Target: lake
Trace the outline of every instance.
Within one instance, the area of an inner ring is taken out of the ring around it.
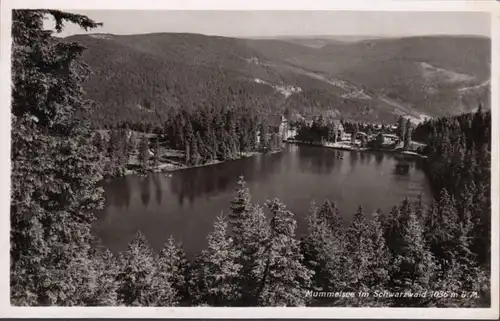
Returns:
[[[327,199],[334,201],[340,209],[341,214],[348,222],[360,204],[368,214],[377,209],[387,212],[406,197],[414,199],[421,193],[427,203],[431,197],[431,191],[422,167],[421,160],[410,160],[407,170],[397,170],[397,165],[403,163],[399,155],[380,152],[352,152],[309,146],[287,145],[282,153],[264,154],[220,164],[177,171],[169,173],[153,173],[144,177],[133,175],[104,181],[106,204],[92,227],[104,246],[115,252],[123,251],[139,230],[143,233],[153,247],[158,250],[171,235],[182,244],[189,258],[207,246],[206,236],[212,229],[215,218],[223,213],[227,214],[237,186],[238,176],[243,175],[251,192],[253,201],[262,204],[267,199],[278,198],[294,213],[298,223],[297,237],[307,231],[306,217],[312,200],[319,206]]]

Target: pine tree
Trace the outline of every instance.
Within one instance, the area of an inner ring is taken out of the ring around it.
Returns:
[[[376,144],[377,148],[381,148],[383,145],[384,141],[384,137],[382,133],[379,133],[376,137]]]
[[[154,147],[154,164],[157,168],[159,166],[160,156],[160,150],[159,137],[157,137],[155,138]]]
[[[190,281],[190,293],[192,293],[194,302],[198,304],[207,304],[210,306],[230,306],[239,300],[240,294],[236,281],[242,266],[235,262],[241,254],[234,246],[232,239],[228,236],[226,219],[220,215],[214,224],[214,230],[208,237],[208,248],[202,251],[196,261]]]
[[[229,215],[229,219],[232,226],[232,230],[234,238],[237,243],[241,240],[242,231],[245,227],[249,213],[251,209],[251,196],[249,190],[245,185],[244,177],[240,175],[238,182],[237,181],[238,186],[235,197],[231,202],[231,211]]]
[[[388,215],[382,218],[385,239],[387,240],[387,244],[392,255],[397,254],[400,250],[402,241],[403,227],[404,226],[402,221],[401,207],[394,206]]]
[[[411,144],[412,126],[410,120],[411,119],[407,119],[405,127],[404,136],[404,149],[409,149]]]
[[[199,147],[200,143],[198,139],[199,135],[194,135],[192,141],[191,139],[190,153],[190,157],[188,165],[199,165],[201,162],[201,156],[199,151]]]
[[[103,153],[106,149],[105,141],[100,132],[96,132],[94,135],[93,140],[93,144],[96,148],[99,153]]]
[[[458,215],[454,198],[449,195],[447,191],[444,188],[441,192],[440,197],[437,203],[437,222],[435,230],[432,233],[433,237],[430,243],[432,251],[441,264],[443,269],[446,269],[452,258],[453,249],[455,240],[454,239],[459,228]]]
[[[12,98],[11,113],[12,117],[11,156],[12,161],[10,218],[11,224],[10,278],[11,292],[11,304],[16,305],[81,305],[86,298],[85,292],[94,276],[80,271],[92,265],[90,253],[91,236],[90,225],[97,210],[101,208],[103,203],[102,190],[95,186],[101,178],[102,173],[87,121],[76,119],[76,113],[89,108],[89,102],[84,99],[81,84],[90,71],[79,59],[84,49],[80,44],[59,41],[52,35],[52,31],[44,30],[43,19],[48,15],[55,19],[57,31],[61,31],[64,22],[74,23],[85,29],[96,28],[98,24],[84,16],[53,10],[12,10]]]
[[[92,276],[92,282],[90,282],[89,286],[85,291],[86,298],[83,305],[88,306],[113,306],[118,303],[117,296],[118,282],[115,280],[118,273],[118,263],[116,259],[109,250],[96,249],[92,256],[91,263],[91,269],[81,272]]]
[[[474,225],[471,212],[472,208],[470,190],[466,187],[461,196],[459,218],[454,230],[448,231],[452,233],[448,248],[448,260],[442,271],[440,280],[438,284],[438,288],[444,291],[451,291],[456,293],[467,292],[471,293],[476,292],[487,292],[487,285],[484,281],[484,272],[479,265],[476,259],[476,255],[472,250],[473,231]],[[438,306],[448,306],[452,305],[462,307],[477,306],[477,298],[471,297],[459,300],[452,300],[444,298],[436,301]]]
[[[324,217],[320,218],[319,211],[312,202],[308,218],[308,233],[301,241],[301,250],[304,256],[303,262],[308,269],[314,272],[312,279],[311,290],[324,291],[328,292],[341,291],[345,290],[347,277],[346,270],[345,249],[344,234],[341,226],[331,226]],[[338,300],[332,299],[329,303],[332,305],[343,304]]]
[[[128,146],[127,139],[125,131],[121,130],[112,130],[110,133],[110,140],[108,146],[108,154],[110,159],[109,166],[107,173],[112,176],[123,175],[123,170],[128,160],[128,152],[127,154]]]
[[[296,222],[291,212],[285,209],[284,205],[276,199],[265,203],[272,213],[271,228],[271,233],[269,243],[269,248],[266,254],[266,264],[259,294],[259,305],[266,306],[304,306],[306,302],[306,289],[310,288],[312,273],[302,263],[303,257],[300,251],[298,242],[294,237]]]
[[[229,110],[227,113],[226,117],[227,121],[226,123],[229,141],[228,144],[230,152],[229,160],[235,158],[239,149],[239,140],[237,132],[237,128],[235,116],[233,111]]]
[[[423,198],[422,194],[419,194],[416,201],[414,203],[415,213],[420,222],[425,225],[426,217],[427,213],[426,208],[424,204]]]
[[[474,225],[473,230],[474,240],[472,245],[474,253],[476,253],[478,261],[479,262],[487,267],[490,265],[491,249],[491,206],[490,189],[489,184],[485,184],[481,182],[476,186],[476,190],[474,194],[474,204],[473,217]]]
[[[370,253],[371,255],[368,267],[370,272],[368,278],[368,288],[383,291],[389,288],[389,269],[391,261],[391,256],[385,240],[381,219],[381,213],[378,211],[372,214],[372,219],[369,224],[369,228],[372,248]],[[373,300],[376,301],[370,305],[379,305],[384,303],[384,300]]]
[[[335,232],[338,232],[342,230],[342,226],[343,224],[342,219],[339,214],[339,210],[336,205],[328,200],[326,200],[323,204],[319,210],[318,215],[319,219],[324,220],[328,225],[331,230]]]
[[[367,140],[366,136],[362,135],[361,138],[361,145],[362,147],[366,147],[367,145]]]
[[[354,126],[353,132],[351,136],[351,143],[353,144],[355,143],[358,132],[359,130],[357,122]]]
[[[334,143],[337,141],[337,130],[336,125],[334,122],[330,122],[328,126],[328,136],[327,140]]]
[[[144,136],[141,137],[141,139],[139,147],[139,156],[141,165],[145,168],[149,167],[148,166],[149,156],[149,146],[148,137],[144,135]]]
[[[260,130],[260,148],[265,150],[269,149],[269,129],[267,124],[265,121],[261,123]]]
[[[236,280],[241,296],[240,300],[234,304],[245,306],[255,306],[257,303],[256,298],[256,294],[258,290],[259,282],[262,278],[264,267],[264,261],[262,257],[266,250],[269,236],[269,226],[262,209],[258,206],[251,204],[251,196],[249,190],[245,185],[244,178],[240,176],[235,197],[231,202],[231,211],[229,215],[233,238],[235,247],[240,253],[237,262],[242,268]]]
[[[365,216],[364,211],[362,206],[360,206],[351,223],[347,231],[346,253],[348,253],[346,271],[349,271],[346,291],[359,292],[368,292],[373,289],[370,287],[372,280],[371,266],[373,262],[373,252],[372,233],[368,222]],[[357,306],[366,304],[365,299],[358,297],[353,299],[349,299],[347,304]]]
[[[173,237],[170,237],[160,252],[158,268],[161,273],[164,273],[164,277],[172,286],[175,290],[180,301],[185,304],[189,303],[188,282],[187,282],[189,267],[189,263],[186,257],[186,255],[180,244],[176,244]]]
[[[139,232],[129,246],[126,252],[121,255],[120,262],[120,270],[117,276],[119,287],[117,292],[119,301],[128,306],[170,306],[177,305],[178,299],[177,294],[172,285],[168,280],[170,276],[163,271],[160,271],[158,265],[158,256],[154,254],[144,236]]]
[[[433,243],[434,241],[434,234],[438,227],[438,218],[439,214],[438,210],[437,201],[433,200],[431,204],[427,207],[424,223],[424,236],[426,241],[429,245]]]
[[[185,158],[185,163],[189,165],[192,164],[192,150],[193,146],[194,134],[191,122],[192,121],[188,120],[187,123],[184,136],[183,138],[184,142]]]
[[[266,254],[269,247],[270,228],[269,223],[264,213],[263,208],[257,205],[252,205],[248,212],[248,216],[246,220],[243,228],[237,238],[240,242],[236,244],[241,254],[238,260],[242,267],[241,271],[238,277],[239,286],[242,296],[238,305],[249,306],[256,306],[258,303],[258,294],[260,287],[260,282],[263,278],[266,264]]]
[[[436,277],[435,274],[438,268],[431,252],[427,246],[424,237],[424,232],[423,227],[416,216],[414,211],[410,211],[403,227],[402,244],[400,251],[395,254],[394,264],[395,268],[391,276],[394,291],[401,292],[410,291],[414,293],[423,293],[433,289],[433,284]],[[396,306],[421,306],[423,302],[427,302],[428,298],[398,298],[393,301]]]
[[[404,117],[402,116],[399,117],[398,123],[397,134],[401,141],[404,141],[406,136],[406,127],[407,123]]]

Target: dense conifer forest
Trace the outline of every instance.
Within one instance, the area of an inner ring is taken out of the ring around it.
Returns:
[[[52,10],[18,10],[13,13],[12,77],[12,103],[11,274],[11,304],[22,306],[298,306],[489,307],[490,193],[491,114],[481,110],[455,117],[432,119],[415,128],[413,136],[427,142],[427,170],[435,195],[432,204],[404,199],[389,212],[366,213],[361,206],[351,221],[345,220],[341,209],[328,199],[322,204],[311,204],[306,235],[295,235],[296,221],[293,214],[277,198],[262,204],[255,204],[242,176],[227,216],[221,216],[215,221],[205,249],[191,262],[187,260],[181,245],[171,237],[159,254],[153,250],[140,232],[124,252],[116,256],[100,246],[89,231],[96,211],[103,206],[104,197],[98,183],[106,173],[115,170],[103,167],[102,152],[108,148],[121,151],[113,154],[116,159],[110,166],[119,166],[127,147],[122,130],[112,132],[110,147],[92,133],[89,123],[81,120],[81,113],[92,106],[82,92],[82,83],[91,71],[79,58],[85,48],[77,44],[59,41],[43,28],[43,16],[51,15],[59,31],[68,21],[88,30],[99,25],[84,16]],[[238,153],[260,148],[253,144],[257,116],[251,109],[243,107],[225,109],[215,106],[204,111],[181,111],[162,128],[162,132],[173,145],[187,150],[188,162],[195,164],[202,161],[231,158]],[[314,295],[318,291],[345,293],[371,292],[369,297],[342,295],[327,298]],[[426,291],[428,295],[419,297],[382,295],[389,293],[421,293]],[[459,297],[449,297],[450,292],[458,293]]]
[[[135,153],[139,153],[139,162],[143,170],[152,162],[159,162],[159,148],[166,148],[180,152],[184,155],[177,161],[188,166],[195,166],[230,160],[252,153],[279,150],[282,146],[282,140],[274,124],[266,118],[249,108],[226,108],[201,109],[196,111],[180,111],[172,113],[170,118],[161,126],[153,127],[146,124],[139,125],[127,122],[121,123],[119,127],[108,130],[109,135],[104,135],[98,130],[93,136],[92,143],[103,157],[104,173],[105,177],[113,177],[123,175],[129,162],[131,155]],[[133,131],[142,137],[138,144],[130,134]],[[151,148],[156,152],[153,160],[148,153]],[[146,137],[151,133],[153,138]]]
[[[111,127],[125,121],[141,124],[161,125],[168,119],[170,111],[225,106],[248,106],[260,112],[283,113],[285,107],[308,116],[319,112],[332,111],[339,117],[368,122],[396,122],[400,114],[419,118],[421,114],[433,117],[454,115],[458,112],[467,112],[476,107],[478,98],[489,108],[489,91],[491,43],[487,37],[465,36],[430,36],[364,40],[351,43],[329,39],[322,48],[313,48],[285,39],[244,39],[184,33],[153,33],[132,35],[94,34],[68,36],[64,41],[77,42],[89,48],[81,58],[92,67],[93,75],[84,82],[84,87],[90,98],[96,101],[91,117],[94,123]]]

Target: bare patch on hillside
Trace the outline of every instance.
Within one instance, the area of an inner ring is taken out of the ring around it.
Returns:
[[[459,92],[464,92],[477,90],[482,89],[482,88],[490,85],[490,79],[489,79],[478,85],[473,86],[469,86],[463,87],[458,89]]]
[[[271,84],[263,80],[256,78],[253,81],[259,84],[264,84],[272,87],[278,92],[287,98],[291,96],[293,94],[302,92],[302,88],[288,85],[277,85]]]
[[[154,111],[152,110],[140,105],[141,104],[137,104],[137,108],[140,110],[145,111],[151,113]]]
[[[342,98],[353,99],[359,99],[364,100],[373,98],[367,94],[362,90],[358,90],[360,91],[355,91],[344,94],[341,95]]]
[[[100,39],[111,39],[113,38],[112,35],[104,34],[92,34],[88,36],[90,37]]]
[[[471,81],[475,80],[475,77],[468,75],[455,72],[433,66],[425,62],[420,62],[419,64],[422,70],[423,77],[428,80],[442,82],[450,82],[450,83]]]

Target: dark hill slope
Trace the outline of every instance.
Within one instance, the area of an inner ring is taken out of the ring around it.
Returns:
[[[421,113],[431,116],[450,115],[475,108],[480,100],[488,106],[489,86],[489,40],[481,38],[455,37],[428,37],[370,40],[351,43],[331,42],[320,48],[279,40],[261,40],[239,39],[188,34],[162,34],[130,35],[129,36],[99,35],[73,36],[65,39],[83,43],[88,49],[83,58],[92,68],[94,73],[85,85],[90,98],[99,102],[93,113],[94,120],[102,125],[124,120],[162,122],[168,115],[168,111],[183,108],[208,108],[215,106],[251,107],[262,113],[282,112],[288,109],[314,113],[318,110],[327,110],[347,119],[391,122],[402,114],[418,117]]]
[[[127,39],[113,36],[109,38],[95,38],[86,36],[71,40],[78,40],[88,48],[83,58],[92,67],[93,73],[84,86],[90,98],[99,102],[93,113],[94,120],[105,124],[122,121],[139,121],[143,119],[155,122],[163,122],[164,118],[169,116],[168,111],[183,108],[208,108],[221,105],[250,106],[263,109],[270,101],[281,97],[272,88],[262,83],[251,81],[250,76],[235,68],[223,68],[193,59],[183,60],[173,54],[171,60],[165,57],[169,54],[161,53],[160,47],[150,51],[145,47],[138,49],[131,45],[127,45]],[[252,73],[259,73],[260,77],[273,80],[276,76],[266,70],[253,69]]]
[[[463,37],[414,37],[400,39],[370,40],[343,46],[333,45],[324,47],[322,51],[335,56],[351,57],[349,63],[344,63],[344,67],[339,73],[341,77],[412,105],[412,107],[431,115],[449,115],[464,111],[468,111],[480,101],[486,102],[489,97],[489,86],[485,86],[490,78],[490,40],[485,38]]]
[[[257,50],[276,59],[280,59],[313,72],[320,73],[328,79],[339,78],[346,80],[362,88],[368,89],[390,99],[394,99],[410,108],[432,116],[451,115],[470,110],[480,101],[488,105],[489,95],[490,63],[491,59],[490,48],[491,44],[489,38],[477,37],[438,36],[434,37],[414,37],[391,39],[375,39],[349,43],[333,42],[318,49],[306,48],[292,52],[290,44],[283,45],[279,42],[263,41],[255,41],[251,44]],[[290,52],[286,56],[283,52]]]

